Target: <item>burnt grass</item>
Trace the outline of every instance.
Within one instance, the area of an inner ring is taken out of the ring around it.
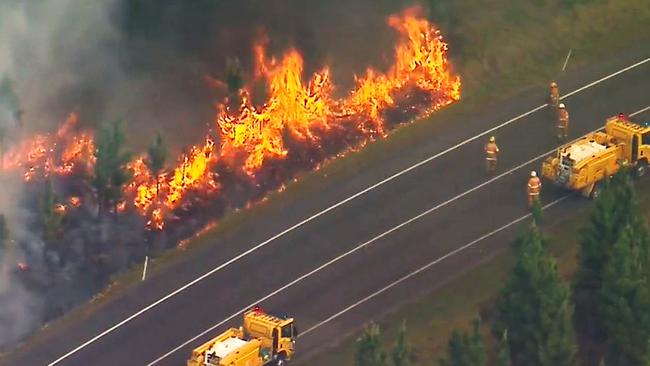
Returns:
[[[22,205],[31,214],[26,227],[31,234],[18,243],[23,252],[22,258],[29,266],[28,270],[16,269],[15,274],[26,289],[43,299],[44,309],[39,320],[41,325],[60,317],[75,306],[87,301],[107,286],[114,275],[142,264],[146,255],[155,256],[175,247],[181,241],[189,238],[210,223],[221,218],[229,212],[260,200],[296,177],[298,173],[311,170],[342,153],[361,148],[366,142],[383,137],[371,124],[354,116],[342,116],[329,127],[312,130],[317,139],[311,142],[299,141],[285,130],[284,140],[288,155],[283,159],[268,159],[253,178],[229,164],[221,162],[216,164],[213,171],[220,186],[216,194],[191,189],[183,198],[183,204],[169,216],[162,231],[146,229],[146,219],[130,208],[117,215],[112,212],[98,212],[94,191],[90,186],[87,173],[76,172],[68,177],[52,177],[54,192],[63,204],[68,197],[79,196],[83,204],[77,207],[68,206],[64,219],[61,234],[57,239],[46,243],[42,238],[44,229],[40,212],[45,182],[39,181],[27,183]],[[418,90],[409,90],[393,107],[385,110],[383,116],[385,133],[426,113],[426,107],[433,105],[435,96]],[[363,125],[364,133],[357,127]],[[7,348],[12,345],[0,345]]]

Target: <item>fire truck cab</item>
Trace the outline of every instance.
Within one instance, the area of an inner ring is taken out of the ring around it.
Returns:
[[[295,340],[298,334],[293,319],[285,316],[267,313],[258,306],[244,313],[243,326],[239,328],[231,328],[193,350],[191,358],[187,361],[187,366],[258,366],[269,365],[282,366],[293,358],[295,350]]]
[[[646,176],[648,169],[648,158],[650,154],[650,123],[634,123],[625,116],[621,115],[607,119],[604,130],[599,131],[588,134],[581,138],[559,147],[555,156],[550,156],[542,163],[542,176],[558,185],[574,191],[579,191],[584,197],[594,197],[598,195],[600,183],[604,178],[612,176],[624,165],[632,167],[634,174],[638,177]]]

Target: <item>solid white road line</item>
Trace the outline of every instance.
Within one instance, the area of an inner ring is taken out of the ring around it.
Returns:
[[[568,63],[570,57],[572,53],[572,49],[570,49],[570,51],[568,53],[562,68],[562,72],[564,72]]]
[[[557,150],[552,149],[529,160],[479,185],[425,211],[398,225],[382,233],[321,265],[313,270],[297,278],[291,282],[262,297],[247,305],[223,320],[183,343],[148,364],[147,366],[152,366],[166,358],[195,341],[199,338],[221,326],[252,307],[261,303],[331,265],[350,255],[397,230],[463,197],[505,176],[510,174]],[[462,247],[456,249],[439,258],[441,260],[453,255],[506,228],[530,216],[530,213],[510,223],[505,226],[483,236]],[[629,116],[633,117],[645,111],[650,109],[650,106],[629,114]],[[544,208],[549,207],[559,202],[568,196],[563,197],[548,204]],[[600,130],[597,129],[590,132],[591,133]],[[309,332],[302,332],[303,335]]]
[[[461,142],[386,178],[343,200],[305,219],[234,257],[161,298],[121,321],[53,361],[47,366],[52,366],[57,364],[84,348],[129,322],[137,317],[159,305],[220,270],[258,250],[273,241],[331,211],[413,170],[442,156],[492,132],[508,125],[540,110],[548,105],[544,104]],[[599,79],[573,91],[559,98],[564,99],[637,67],[642,65],[650,61],[649,57]]]
[[[463,251],[492,236],[522,221],[531,216],[531,213],[528,213],[472,241],[434,260],[412,272],[402,277],[395,281],[347,307],[324,320],[319,322],[306,330],[300,333],[298,337],[302,337],[322,326],[328,323],[349,311],[376,297],[394,287],[424,271],[444,260]],[[559,198],[544,206],[543,209],[546,209],[564,200],[570,196],[568,194]]]
[[[633,117],[646,111],[650,110],[650,106],[646,107],[642,109],[630,114],[630,115],[628,116]]]

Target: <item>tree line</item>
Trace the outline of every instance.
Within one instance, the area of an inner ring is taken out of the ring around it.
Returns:
[[[629,172],[623,170],[605,182],[601,195],[595,199],[588,222],[580,231],[578,268],[571,282],[567,284],[562,280],[555,261],[548,252],[550,239],[541,230],[541,206],[534,208],[531,222],[511,245],[515,257],[515,261],[508,278],[498,296],[491,328],[492,343],[481,335],[479,318],[475,319],[470,331],[454,331],[448,341],[445,356],[436,363],[441,366],[579,366],[650,366],[650,237]],[[371,323],[357,342],[355,364],[359,366],[405,366],[412,362],[404,325],[392,354],[400,354],[390,362],[382,347],[380,331],[377,325]],[[488,349],[488,344],[496,344],[495,349]]]

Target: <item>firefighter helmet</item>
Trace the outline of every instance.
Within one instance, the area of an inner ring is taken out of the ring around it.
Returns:
[[[492,143],[496,142],[495,141],[495,137],[493,136],[492,136],[489,138],[489,142]]]
[[[536,177],[537,175],[535,171],[531,171],[530,176],[532,177]]]
[[[560,109],[565,109],[565,105],[562,103],[560,103],[559,106]]]
[[[554,81],[553,81],[550,83],[550,87],[553,88],[557,88],[557,83]]]

